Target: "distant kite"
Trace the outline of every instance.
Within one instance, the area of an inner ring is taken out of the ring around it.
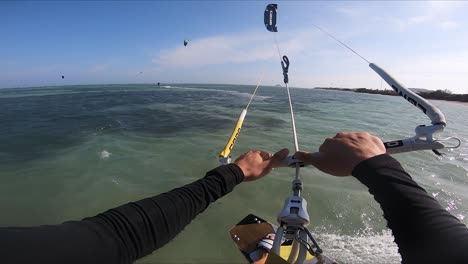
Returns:
[[[64,76],[61,76],[62,79],[64,79]]]
[[[186,38],[184,41],[184,46],[188,46],[187,45],[189,42],[188,38],[187,40]]]

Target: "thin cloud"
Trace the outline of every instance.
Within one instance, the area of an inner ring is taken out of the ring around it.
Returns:
[[[437,27],[443,30],[451,30],[457,28],[458,24],[453,18],[465,5],[465,3],[461,1],[430,1],[425,3],[422,9],[423,15],[418,16],[410,18],[408,21],[414,24],[418,24],[427,23]]]
[[[458,28],[458,23],[454,21],[444,21],[439,24],[439,27],[444,30],[452,30]]]
[[[161,51],[151,60],[155,63],[163,67],[197,67],[209,65],[216,65],[232,63],[236,64],[271,60],[279,58],[274,43],[273,33],[269,34],[240,33],[235,35],[219,35],[193,40],[186,47],[180,46],[167,49]],[[280,42],[280,48],[288,51],[288,55],[294,55],[306,49],[308,41],[313,35],[304,33],[302,34],[292,34],[287,37],[283,36],[287,41]]]
[[[362,16],[367,11],[362,8],[356,7],[351,7],[347,6],[349,7],[339,7],[335,9],[336,12],[343,15],[347,16],[352,17]]]
[[[444,12],[457,10],[461,7],[465,5],[466,4],[462,1],[428,1],[427,3],[430,9],[436,10],[438,12]]]
[[[416,29],[420,27],[430,27],[441,30],[452,30],[458,28],[459,23],[457,20],[461,19],[466,11],[463,10],[466,5],[463,1],[429,1],[427,2],[413,2],[405,3],[405,8],[401,10],[405,13],[405,10],[412,10],[405,15],[401,15],[398,17],[391,15],[381,16],[377,17],[372,14],[373,10],[369,9],[367,16],[373,16],[376,21],[390,25],[390,28],[398,32],[405,32]]]
[[[110,68],[110,65],[108,64],[95,64],[97,65],[93,65],[90,70],[91,73],[98,73],[106,71]]]
[[[270,42],[266,36],[259,37],[252,34],[246,34],[235,36],[212,36],[201,39],[191,40],[186,47],[180,46],[160,51],[158,55],[153,60],[154,63],[166,67],[185,67],[233,63],[250,62],[260,60],[266,60],[272,58],[274,55],[271,50],[266,48],[266,43]]]
[[[419,24],[419,23],[423,23],[427,21],[428,19],[428,17],[426,16],[417,16],[415,17],[410,17],[408,20],[409,22]]]
[[[406,82],[409,87],[420,87],[432,89],[448,89],[460,93],[468,93],[468,87],[464,84],[468,83],[468,50],[460,51],[449,51],[441,53],[421,56],[415,56],[412,58],[407,58],[391,66],[405,84]]]

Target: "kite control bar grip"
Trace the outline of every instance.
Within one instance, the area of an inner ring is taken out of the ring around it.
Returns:
[[[422,125],[415,128],[416,135],[414,137],[398,140],[387,142],[384,143],[386,149],[388,154],[393,154],[416,151],[427,150],[433,150],[434,154],[441,155],[437,150],[442,149],[447,147],[452,148],[456,148],[461,145],[461,141],[457,138],[450,138],[458,141],[458,145],[452,146],[446,146],[441,142],[448,140],[448,139],[440,140],[433,139],[433,135],[437,133],[441,133],[444,129],[444,125],[438,125],[426,126]],[[301,167],[309,165],[297,159],[293,156],[289,156],[284,159],[279,167],[288,167],[295,168],[297,163]],[[311,155],[320,155],[316,152]]]
[[[444,129],[444,125],[438,125],[426,126],[423,125],[416,127],[415,131],[416,135],[413,137],[401,140],[392,141],[384,143],[388,154],[393,154],[407,152],[423,150],[433,150],[437,155],[441,154],[436,150],[445,148],[445,145],[439,141],[434,139],[433,136],[436,133],[441,133]]]
[[[288,167],[295,168],[297,163],[300,167],[304,167],[310,165],[305,163],[297,159],[293,156],[289,156],[282,160],[282,162],[279,167]],[[317,153],[313,153],[313,155],[315,154]]]
[[[427,150],[433,150],[437,155],[441,155],[436,150],[445,148],[445,145],[438,141],[428,142],[424,140],[413,138],[408,138],[406,139],[387,142],[384,142],[388,154],[394,154],[414,151]]]

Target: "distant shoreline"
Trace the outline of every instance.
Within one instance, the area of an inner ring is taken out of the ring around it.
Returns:
[[[433,99],[426,99],[430,101],[443,102],[447,102],[456,104],[460,104],[466,106],[468,106],[468,102],[456,101],[445,100]]]
[[[468,105],[468,94],[453,94],[447,90],[442,90],[432,91],[426,90],[424,91],[412,91],[420,96],[426,99],[431,100],[450,101],[454,102],[463,103],[464,105]],[[315,89],[327,90],[355,92],[359,93],[376,94],[392,96],[399,96],[396,92],[392,90],[384,90],[361,88],[346,88],[324,87],[316,87]]]

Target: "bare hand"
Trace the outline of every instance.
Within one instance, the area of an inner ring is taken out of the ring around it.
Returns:
[[[355,167],[361,162],[375,156],[386,153],[386,149],[379,137],[373,136],[366,132],[350,132],[348,133],[339,133],[333,138],[327,138],[320,147],[318,153],[310,153],[302,151],[297,152],[294,156],[298,159],[306,163],[314,166],[320,170],[326,173],[337,176],[346,176],[350,175]]]
[[[287,157],[289,153],[289,149],[282,149],[273,155],[267,152],[258,150],[251,150],[237,158],[235,162],[242,170],[244,174],[244,181],[251,181],[256,180],[268,174],[272,169],[281,165],[283,159]]]

